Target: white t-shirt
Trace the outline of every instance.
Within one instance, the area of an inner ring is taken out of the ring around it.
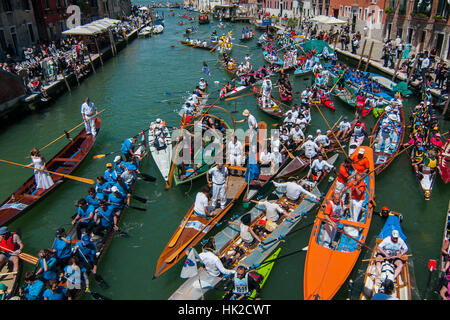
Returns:
[[[265,206],[266,214],[266,219],[274,222],[278,220],[280,216],[283,212],[283,209],[276,203],[272,203],[268,201],[262,201],[258,203],[261,204]]]
[[[207,173],[211,175],[213,185],[214,184],[221,185],[225,183],[227,175],[228,175],[228,170],[226,167],[222,167],[222,168],[220,171],[217,166],[212,168]]]
[[[242,223],[240,223],[240,235],[242,240],[247,243],[251,243],[253,240],[254,239],[252,235],[249,231],[249,229],[250,227]]]
[[[207,205],[208,207],[208,199],[206,195],[202,192],[198,192],[196,196],[194,207],[194,211],[199,213],[202,214],[206,215],[205,208]]]

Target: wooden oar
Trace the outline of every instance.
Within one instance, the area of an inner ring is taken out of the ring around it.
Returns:
[[[217,46],[218,47],[220,43],[219,41],[218,44],[210,50],[210,54],[211,53],[216,50]]]
[[[85,123],[86,121],[91,119],[97,116],[101,113],[105,111],[107,109],[105,108],[93,116],[88,118],[88,119],[82,122],[73,128],[66,132],[62,135],[57,138],[45,146],[39,149],[41,151],[43,150],[55,142],[64,137],[68,135],[67,134],[72,132],[72,131],[76,129]]]
[[[245,45],[233,44],[233,45],[242,47],[249,48],[249,47]]]
[[[0,159],[0,162],[8,163],[9,164],[18,166],[22,167],[36,170],[44,172],[61,176],[65,178],[66,178],[78,181],[85,183],[94,185],[95,183],[95,181],[91,179],[74,176],[46,170],[44,169],[39,169],[25,165]]]
[[[348,156],[344,149],[337,138],[336,137],[334,131],[333,132],[328,122],[318,106],[314,102],[314,104],[326,123],[328,128],[329,128],[335,139],[338,143],[346,158],[348,158]]]
[[[27,262],[34,265],[38,264],[39,258],[36,257],[26,253],[20,253],[18,256],[18,257]],[[0,249],[10,252],[14,252],[14,250],[11,250],[7,248],[0,246]]]
[[[238,96],[224,99],[224,101],[228,101],[240,98],[246,96],[255,94],[252,92],[250,93],[249,93]]]

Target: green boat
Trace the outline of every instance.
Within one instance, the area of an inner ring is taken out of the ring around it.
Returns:
[[[271,272],[274,265],[275,261],[272,261],[272,262],[265,264],[262,265],[255,270],[264,277],[260,285],[261,290],[267,280],[267,279]],[[276,259],[279,255],[282,248],[278,248],[267,260],[267,261]],[[251,300],[255,299],[256,295],[256,290],[254,290],[251,295],[250,294],[249,300]]]

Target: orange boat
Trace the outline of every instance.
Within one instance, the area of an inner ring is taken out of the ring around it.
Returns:
[[[351,220],[348,214],[344,214],[343,218],[339,220],[339,228],[329,247],[323,245],[324,237],[323,220],[325,219],[323,208],[334,192],[336,180],[328,192],[322,206],[319,210],[311,233],[305,264],[304,277],[304,300],[331,300],[346,280],[353,268],[358,258],[361,251],[362,245],[366,240],[370,225],[373,211],[372,205],[370,204],[374,197],[375,185],[375,180],[373,156],[373,150],[369,147],[361,146],[356,149],[356,152],[363,148],[370,164],[369,171],[371,173],[364,178],[367,187],[365,191],[365,198],[359,218],[355,221]]]

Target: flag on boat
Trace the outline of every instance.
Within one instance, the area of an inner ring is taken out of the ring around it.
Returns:
[[[254,179],[259,177],[260,171],[257,163],[256,160],[254,151],[252,147],[250,147],[250,151],[249,156],[247,167],[245,175],[245,181],[248,183]]]
[[[199,258],[198,254],[194,248],[191,248],[182,268],[180,276],[182,278],[191,278],[197,275],[198,274],[197,263],[201,261],[200,256]]]

